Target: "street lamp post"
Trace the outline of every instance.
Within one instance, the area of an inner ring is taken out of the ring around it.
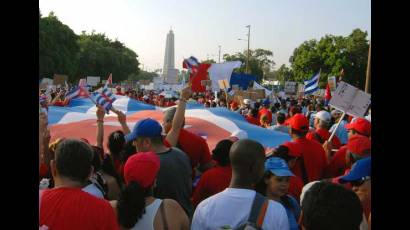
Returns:
[[[247,38],[248,44],[247,59],[246,69],[246,73],[248,73],[249,66],[249,62],[250,48],[250,25],[245,26],[248,28],[248,40]]]
[[[219,47],[219,52],[218,59],[218,63],[220,63],[220,59],[221,49],[221,45],[217,46]]]

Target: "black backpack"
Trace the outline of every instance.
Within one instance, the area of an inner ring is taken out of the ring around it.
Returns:
[[[267,208],[268,208],[269,200],[265,197],[257,192],[256,191],[255,197],[253,201],[249,217],[246,223],[243,224],[239,227],[234,230],[262,230],[262,227],[264,220]]]

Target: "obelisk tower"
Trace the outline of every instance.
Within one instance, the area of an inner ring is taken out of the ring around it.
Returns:
[[[163,73],[164,81],[167,83],[173,84],[177,83],[177,78],[178,70],[175,69],[174,54],[174,34],[172,30],[172,28],[168,34],[167,33],[166,44],[164,62]]]

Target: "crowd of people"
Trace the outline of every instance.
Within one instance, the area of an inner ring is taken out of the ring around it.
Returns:
[[[116,95],[124,95],[147,103],[165,107],[175,106],[164,111],[162,123],[150,118],[140,119],[131,130],[127,126],[125,114],[114,109],[122,128],[112,133],[104,141],[104,109],[98,106],[96,113],[96,145],[89,145],[90,141],[80,137],[76,139],[62,138],[50,143],[50,133],[47,127],[47,114],[40,112],[39,143],[39,212],[39,229],[247,229],[293,229],[320,230],[371,229],[371,129],[370,114],[365,118],[346,116],[340,111],[332,109],[319,98],[312,97],[298,98],[267,98],[255,101],[244,99],[238,102],[221,95],[215,98],[213,94],[194,95],[188,87],[179,92],[179,98],[166,98],[159,93],[128,90],[125,94],[117,87]],[[274,149],[266,148],[256,141],[233,136],[227,137],[219,142],[214,149],[210,150],[205,139],[196,134],[184,129],[186,104],[190,101],[195,101],[207,107],[228,107],[231,111],[241,114],[250,124],[289,134],[292,140],[284,143]],[[63,101],[60,107],[68,104],[61,89],[50,101]],[[335,129],[335,135],[329,139]]]

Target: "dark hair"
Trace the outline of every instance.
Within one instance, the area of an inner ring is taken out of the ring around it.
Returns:
[[[290,156],[289,153],[289,148],[285,146],[281,145],[279,147],[275,149],[272,156],[281,158],[287,162],[288,163],[292,160],[296,158],[297,157]]]
[[[252,117],[257,118],[258,114],[258,109],[254,108],[252,110],[251,108],[251,113]]]
[[[226,139],[219,142],[218,142],[215,148],[212,152],[212,159],[216,161],[217,161],[220,166],[226,166],[230,164],[229,153],[230,147],[231,147],[233,143],[231,140]]]
[[[121,162],[125,164],[125,163],[129,157],[136,153],[137,152],[136,148],[133,144],[132,142],[126,142],[126,143],[122,152],[121,153]]]
[[[277,119],[277,123],[279,124],[283,124],[285,122],[286,118],[285,114],[281,113],[283,112],[278,112],[276,117]]]
[[[119,159],[121,158],[120,154],[124,147],[125,143],[125,139],[124,134],[121,130],[118,130],[111,133],[108,138],[108,145],[107,143],[108,148],[114,159]]]
[[[334,183],[328,182],[318,182],[313,185],[306,193],[302,202],[303,220],[303,226],[308,230],[335,230],[358,229],[362,221],[363,209],[360,201],[358,197],[354,192]]]
[[[258,110],[259,110],[259,109],[261,105],[259,102],[255,102],[254,104],[254,108]]]
[[[212,101],[211,103],[211,107],[216,107],[217,106],[216,102]]]
[[[294,134],[300,138],[303,137],[305,137],[308,132],[308,127],[306,127],[306,130],[301,131],[293,129],[292,127],[291,129],[291,133]]]
[[[105,154],[102,161],[101,168],[104,173],[114,177],[119,187],[121,188],[123,184],[123,181],[121,177],[118,173],[113,162],[113,160],[110,154]]]
[[[57,145],[55,159],[56,165],[59,175],[63,176],[75,181],[84,182],[87,180],[91,170],[93,155],[93,151],[90,145],[80,140],[74,139],[66,139]]]
[[[94,168],[94,172],[99,171],[101,169],[102,163],[101,155],[102,149],[98,148],[100,147],[95,146],[91,146],[93,150],[93,154],[92,165]]]
[[[205,105],[208,107],[210,107],[210,102],[208,101],[204,103],[206,104]]]
[[[145,212],[145,197],[152,196],[152,188],[147,189],[142,187],[138,182],[132,181],[121,191],[116,207],[118,223],[123,227],[127,228],[131,228],[135,225]]]
[[[266,179],[270,179],[273,176],[277,176],[272,173],[273,172],[267,171],[266,171],[260,181],[256,184],[255,189],[255,191],[263,195],[263,196],[267,196],[266,192],[267,188],[267,184],[265,182]],[[293,207],[289,197],[285,194],[284,196],[280,197],[281,203],[287,208],[293,209]]]
[[[278,110],[280,110],[280,103],[276,102],[274,105],[274,107]]]

